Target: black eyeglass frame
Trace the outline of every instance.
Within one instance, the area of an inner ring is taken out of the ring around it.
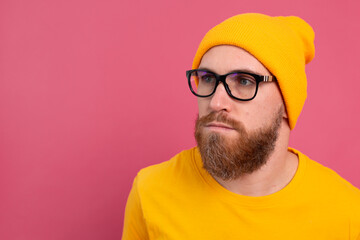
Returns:
[[[204,69],[193,69],[191,70],[186,71],[186,75],[188,80],[188,84],[191,91],[195,96],[200,97],[208,97],[214,94],[220,82],[222,82],[225,88],[225,89],[229,96],[237,100],[244,101],[249,101],[255,98],[257,94],[259,82],[276,82],[277,80],[275,76],[270,76],[258,75],[253,73],[238,71],[233,71],[223,75],[220,75],[208,70]],[[251,76],[255,78],[256,84],[256,89],[253,97],[248,99],[241,99],[236,97],[231,94],[231,90],[226,82],[226,78],[228,75],[235,74],[233,73],[246,74]],[[191,74],[197,71],[201,71],[210,73],[214,75],[216,79],[216,81],[214,89],[210,94],[203,96],[205,95],[200,95],[196,93],[192,87],[191,82]]]

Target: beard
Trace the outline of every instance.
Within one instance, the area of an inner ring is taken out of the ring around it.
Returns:
[[[248,133],[242,123],[230,118],[225,114],[221,112],[213,112],[196,120],[195,131],[195,137],[203,163],[203,167],[213,176],[221,179],[225,181],[234,180],[246,174],[250,174],[265,165],[270,155],[273,151],[278,137],[278,131],[281,125],[282,117],[284,110],[282,106],[275,115],[273,120],[270,126],[260,128],[252,132]],[[237,132],[238,136],[232,139],[217,132],[208,132],[204,130],[205,126],[214,121],[224,123],[230,126]]]

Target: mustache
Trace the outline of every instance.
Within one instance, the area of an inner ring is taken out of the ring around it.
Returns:
[[[220,112],[212,112],[200,118],[198,118],[198,120],[196,122],[197,127],[204,127],[208,124],[215,121],[221,123],[227,124],[228,125],[237,131],[243,133],[245,132],[245,128],[242,122],[240,122],[229,117],[226,113]]]

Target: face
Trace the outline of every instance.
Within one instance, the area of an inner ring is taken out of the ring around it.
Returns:
[[[286,115],[280,91],[275,83],[260,83],[257,95],[252,101],[242,101],[236,100],[230,97],[221,83],[218,87],[216,91],[212,96],[205,98],[198,98],[199,110],[199,117],[196,123],[195,135],[205,168],[211,174],[216,177],[226,180],[235,179],[244,174],[248,174],[254,172],[266,163],[270,153],[274,150],[280,127],[283,122],[286,122]],[[204,55],[199,68],[206,69],[219,74],[225,74],[237,70],[255,73],[259,75],[271,75],[267,69],[254,57],[242,49],[232,46],[218,46],[211,49]]]
[[[256,97],[250,101],[239,101],[231,98],[227,93],[223,85],[220,83],[215,92],[212,96],[205,98],[198,98],[199,116],[200,118],[207,115],[212,112],[222,112],[231,118],[242,123],[248,131],[253,131],[267,125],[270,125],[275,112],[279,109],[284,106],[281,94],[276,83],[272,82],[260,83]],[[222,45],[211,48],[203,57],[199,66],[200,69],[207,69],[218,74],[225,74],[235,70],[247,71],[255,73],[259,75],[272,75],[257,59],[243,49],[234,46],[226,45]],[[228,129],[215,126],[207,130],[212,131],[217,131],[230,137],[234,135],[234,131],[228,131]],[[286,117],[285,111],[283,116]]]

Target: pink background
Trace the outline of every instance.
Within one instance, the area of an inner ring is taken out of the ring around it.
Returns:
[[[308,99],[291,140],[291,145],[336,171],[355,186],[360,187],[360,163],[357,150],[360,145],[359,79],[360,32],[359,1],[304,0],[300,1],[279,0],[229,1],[179,1],[163,0],[147,1],[31,0],[1,0],[0,5],[0,240],[121,239],[124,207],[134,177],[140,168],[167,160],[180,151],[194,146],[193,125],[197,111],[196,98],[189,92],[185,77],[185,70],[189,69],[197,47],[202,37],[212,26],[233,15],[245,12],[260,12],[272,15],[298,15],[307,20],[316,31],[316,57],[307,69],[309,84]]]

